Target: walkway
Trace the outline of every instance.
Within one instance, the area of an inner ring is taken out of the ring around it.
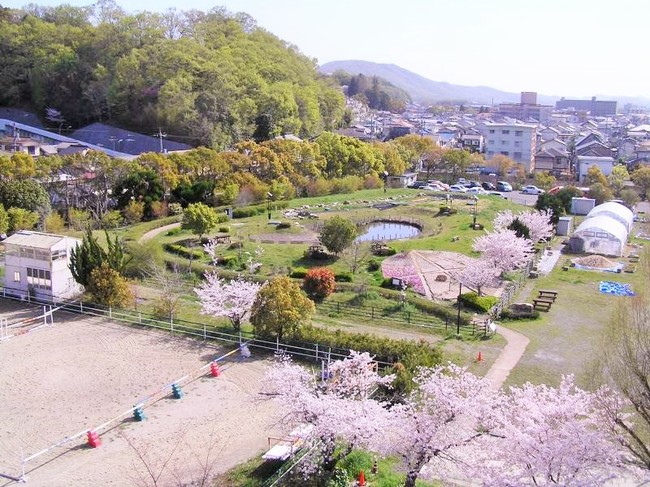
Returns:
[[[151,239],[160,234],[181,226],[181,222],[177,222],[171,224],[156,228],[153,229],[145,233],[138,239],[138,243],[143,243]]]
[[[507,343],[494,363],[485,376],[491,383],[492,388],[496,391],[500,389],[512,370],[517,364],[523,355],[530,340],[520,333],[497,325],[497,333],[504,337]]]

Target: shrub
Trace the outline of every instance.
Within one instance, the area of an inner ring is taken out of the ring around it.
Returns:
[[[165,234],[168,236],[174,236],[179,234],[182,232],[182,228],[178,227],[170,230]]]
[[[483,313],[487,312],[497,303],[498,299],[493,296],[478,296],[478,294],[474,292],[466,293],[460,295],[460,300],[463,305]]]
[[[332,294],[335,290],[335,275],[330,269],[323,267],[319,268],[313,268],[308,270],[303,281],[303,288],[308,295],[318,299],[322,299]]]
[[[168,213],[171,215],[181,215],[183,212],[183,208],[181,204],[179,203],[170,203],[168,206]]]
[[[335,274],[335,281],[340,282],[352,282],[353,278],[352,274],[349,272],[342,272]]]
[[[291,228],[291,223],[289,222],[280,222],[276,227],[276,229],[286,229]]]
[[[501,313],[501,318],[511,320],[521,320],[538,319],[540,316],[540,312],[536,310],[533,310],[529,312],[523,311],[515,311],[509,308],[504,308]]]
[[[373,259],[372,259],[368,262],[367,269],[370,272],[374,272],[380,269],[381,266],[379,262]]]
[[[227,256],[220,256],[216,258],[216,264],[221,266],[233,268],[237,265],[237,257],[233,255],[229,255]]]
[[[228,227],[222,226],[224,227],[219,227],[218,230],[219,233],[228,233],[230,232],[230,228]]]
[[[243,248],[243,242],[239,242],[232,242],[228,247],[229,250],[235,250]]]
[[[192,259],[200,259],[203,255],[203,251],[199,250],[195,250],[187,248],[179,244],[168,243],[163,246],[166,251],[170,252],[185,258]]]
[[[290,277],[298,279],[303,279],[307,276],[308,269],[302,267],[298,267],[300,268],[293,269],[291,273],[290,272]]]

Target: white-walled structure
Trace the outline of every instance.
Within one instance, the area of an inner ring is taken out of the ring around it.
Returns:
[[[534,170],[534,157],[536,152],[537,126],[532,124],[512,123],[485,123],[486,151],[486,156],[488,160],[494,156],[500,154],[504,155],[512,159],[517,163],[523,164],[527,173]]]
[[[577,156],[576,171],[578,175],[579,181],[584,181],[589,168],[593,166],[598,166],[604,175],[607,176],[611,173],[614,166],[614,159],[610,157],[582,156]]]
[[[82,293],[84,289],[74,279],[68,267],[71,250],[82,242],[74,238],[44,233],[23,230],[16,233],[5,240],[5,275],[4,280],[5,292],[25,298],[29,295],[43,299],[70,299]]]
[[[581,252],[601,254],[620,257],[623,253],[628,236],[628,232],[623,223],[608,216],[600,215],[585,220],[578,226],[568,242],[573,252]]]

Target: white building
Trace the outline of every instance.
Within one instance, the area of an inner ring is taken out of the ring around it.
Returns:
[[[537,125],[532,124],[514,123],[493,123],[489,122],[485,124],[486,138],[486,156],[488,160],[494,156],[500,154],[504,155],[512,159],[517,163],[523,164],[527,173],[534,171],[534,157],[536,153]]]
[[[611,173],[615,162],[612,157],[581,156],[577,156],[576,170],[578,177],[581,182],[585,179],[587,173],[590,167],[594,166],[598,166],[604,175],[607,176]]]
[[[594,253],[619,257],[623,255],[628,236],[628,232],[624,225],[619,221],[605,215],[599,215],[585,220],[579,225],[569,240],[569,244],[573,252]]]
[[[5,240],[5,271],[4,284],[6,293],[24,297],[31,296],[47,300],[68,299],[75,297],[83,292],[83,287],[75,281],[68,267],[71,250],[75,248],[82,241],[69,237],[23,230],[16,233]]]
[[[632,211],[622,204],[611,201],[596,206],[588,213],[587,218],[593,218],[599,216],[607,216],[622,223],[629,233],[632,231],[634,216]]]

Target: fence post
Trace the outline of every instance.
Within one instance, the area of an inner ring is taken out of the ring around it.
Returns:
[[[171,315],[170,318],[170,332],[173,336],[174,329],[173,328],[174,322],[173,323],[173,318]]]
[[[109,318],[113,319],[112,318],[112,308],[113,307],[109,306]]]
[[[372,306],[371,309],[371,320],[374,321],[374,306]]]
[[[337,313],[340,313],[340,302],[337,302]]]
[[[83,313],[83,301],[80,300],[79,303],[80,313]]]
[[[207,338],[207,326],[204,322],[203,329],[203,337],[205,341]]]
[[[407,311],[407,323],[410,324],[411,322],[411,312],[409,311]]]
[[[138,315],[138,321],[139,325],[142,325],[142,314],[139,310]]]
[[[316,357],[316,361],[318,361],[319,353],[319,348],[318,343],[316,343],[316,347],[315,351]]]

